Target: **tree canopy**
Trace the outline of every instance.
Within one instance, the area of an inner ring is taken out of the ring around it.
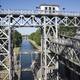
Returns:
[[[15,32],[14,30],[12,35],[13,37],[13,46],[15,47],[19,47],[21,45],[22,41],[22,36],[19,32],[15,30]]]
[[[70,27],[66,26],[68,27],[60,26],[58,30],[60,35],[66,35],[64,36],[74,37],[76,33],[76,28],[74,27]]]
[[[41,36],[39,28],[38,30],[30,35],[29,34],[29,39],[33,40],[34,41],[39,45],[41,45]]]

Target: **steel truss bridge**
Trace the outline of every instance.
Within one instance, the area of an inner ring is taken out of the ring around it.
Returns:
[[[63,63],[65,65],[70,69],[76,73],[76,74],[80,75],[80,72],[77,67],[76,69],[75,66],[76,66],[80,67],[80,40],[75,38],[73,38],[62,36],[58,36],[58,30],[59,26],[70,27],[76,27],[76,29],[79,29],[80,25],[80,13],[68,12],[59,12],[51,13],[39,10],[34,11],[20,10],[9,10],[2,9],[4,10],[0,10],[0,80],[14,80],[15,75],[14,68],[14,62],[13,45],[12,32],[13,32],[15,28],[22,27],[35,27],[40,28],[41,32],[41,46],[42,50],[41,57],[41,64],[40,73],[37,74],[41,74],[41,80],[61,80],[59,79],[60,77],[58,72],[59,68],[59,62]],[[48,75],[50,74],[53,73],[53,75],[52,76]],[[70,65],[73,64],[74,66]]]

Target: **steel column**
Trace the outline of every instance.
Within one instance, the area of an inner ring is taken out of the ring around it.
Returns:
[[[43,53],[44,51],[44,56],[45,60],[44,58],[45,62],[44,60],[45,66],[44,64],[45,69],[45,73],[44,80],[47,80],[47,54],[46,47],[47,49],[46,41],[47,37],[46,32],[46,17],[44,16],[43,29],[44,41],[44,48]]]

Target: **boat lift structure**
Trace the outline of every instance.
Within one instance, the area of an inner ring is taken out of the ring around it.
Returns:
[[[14,59],[13,48],[13,44],[12,33],[15,28],[22,27],[35,27],[40,28],[41,32],[41,46],[42,50],[41,57],[41,67],[38,73],[39,75],[40,73],[39,80],[60,80],[60,76],[58,71],[59,69],[59,62],[63,63],[66,66],[71,70],[75,72],[76,74],[80,75],[80,71],[75,67],[76,66],[80,67],[80,39],[73,38],[62,36],[58,36],[58,30],[59,26],[70,27],[76,27],[76,29],[79,29],[80,27],[80,13],[72,12],[68,12],[60,11],[50,12],[47,10],[34,10],[30,11],[26,10],[21,10],[1,9],[0,12],[0,78],[1,78],[0,80],[14,80],[15,75],[14,68]],[[74,66],[71,66],[72,63]]]

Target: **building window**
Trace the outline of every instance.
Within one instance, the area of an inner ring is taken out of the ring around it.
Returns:
[[[45,7],[45,10],[47,10],[47,7]]]
[[[45,9],[45,13],[46,13],[48,8],[46,6]]]
[[[55,8],[53,8],[53,14],[55,12]]]
[[[51,13],[51,7],[49,7],[49,13]]]

